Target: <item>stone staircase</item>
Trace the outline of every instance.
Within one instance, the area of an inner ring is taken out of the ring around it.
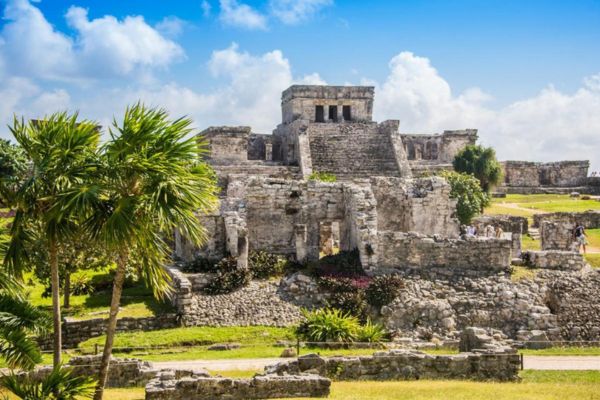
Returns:
[[[309,131],[311,157],[313,171],[324,172],[335,174],[339,180],[344,180],[359,177],[382,176],[400,176],[400,172],[396,162],[394,150],[390,137],[378,132],[377,124],[358,124],[321,124]]]

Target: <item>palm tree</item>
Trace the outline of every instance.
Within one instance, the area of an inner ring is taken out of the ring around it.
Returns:
[[[84,186],[94,168],[100,137],[97,124],[87,121],[77,121],[78,114],[56,113],[42,120],[34,120],[27,122],[15,118],[10,130],[30,162],[29,169],[22,181],[11,190],[2,184],[2,192],[9,206],[16,211],[11,228],[11,236],[4,262],[8,272],[16,276],[20,275],[28,258],[28,248],[32,241],[34,227],[39,226],[45,238],[51,272],[54,350],[54,366],[60,365],[62,348],[58,256],[60,246],[76,228],[76,213],[70,214],[63,213],[61,208],[56,207],[60,194],[75,185]],[[70,211],[77,211],[75,207],[71,207]]]
[[[28,375],[15,375],[13,374],[0,377],[0,386],[11,393],[19,399],[28,400],[70,400],[84,398],[91,398],[95,382],[90,376],[75,375],[70,368],[55,367],[48,375],[41,377],[32,377]]]
[[[110,141],[103,147],[102,158],[103,172],[94,186],[65,193],[63,212],[69,213],[71,205],[87,204],[89,215],[85,225],[92,235],[99,238],[106,248],[115,255],[117,267],[114,279],[108,326],[98,381],[94,399],[102,400],[112,350],[121,295],[127,264],[134,248],[141,257],[140,274],[158,298],[169,292],[169,279],[163,267],[170,254],[170,249],[165,239],[165,235],[171,235],[176,228],[191,241],[199,244],[205,240],[205,232],[196,214],[214,209],[216,202],[216,182],[214,172],[201,158],[207,152],[204,142],[192,136],[191,119],[183,118],[172,121],[165,110],[148,108],[139,103],[126,109],[122,124],[114,122],[110,132]]]
[[[51,328],[50,318],[45,313],[33,306],[18,295],[20,287],[14,280],[3,271],[0,271],[0,357],[4,359],[10,368],[20,368],[28,370],[32,369],[36,363],[41,362],[41,354],[37,343],[33,335],[43,335]]]

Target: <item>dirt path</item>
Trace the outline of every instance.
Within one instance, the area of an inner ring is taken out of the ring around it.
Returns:
[[[517,210],[525,211],[530,212],[534,214],[538,214],[547,213],[547,212],[535,209],[520,206],[516,203],[510,203],[498,202],[500,203],[496,203],[496,205],[500,206]]]
[[[279,358],[270,358],[266,359],[247,359],[213,360],[182,361],[164,362],[157,362],[152,364],[157,368],[202,368],[214,371],[241,370],[262,370],[265,366],[274,364],[286,360]],[[524,369],[549,370],[600,370],[600,356],[532,356],[526,355],[524,358]]]

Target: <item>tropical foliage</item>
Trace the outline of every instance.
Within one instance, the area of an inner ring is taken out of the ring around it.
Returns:
[[[490,202],[489,195],[482,190],[478,180],[471,175],[448,171],[444,171],[441,175],[448,181],[451,187],[450,197],[457,200],[457,217],[462,224],[469,224],[473,217],[481,213]]]
[[[14,375],[14,374],[0,377],[0,386],[11,393],[19,399],[28,400],[71,400],[83,398],[91,398],[95,382],[91,377],[79,375],[75,375],[71,369],[59,366],[54,368],[47,376]]]
[[[358,319],[340,310],[331,308],[325,308],[312,311],[303,309],[302,313],[305,320],[296,328],[296,335],[301,339],[305,341],[315,343],[313,344],[328,342],[353,342],[360,327]]]
[[[479,180],[481,188],[487,193],[501,182],[503,177],[502,168],[496,157],[494,148],[488,148],[478,145],[469,145],[460,151],[455,157],[453,161],[453,167],[456,172],[468,174],[472,175]]]
[[[324,182],[335,182],[338,180],[337,179],[336,175],[330,173],[324,172],[314,172],[309,175],[308,180],[314,180]]]

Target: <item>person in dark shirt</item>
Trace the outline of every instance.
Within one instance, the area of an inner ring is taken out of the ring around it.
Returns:
[[[573,231],[573,235],[576,243],[577,245],[577,250],[580,251],[582,246],[583,248],[583,253],[586,254],[586,248],[587,242],[585,233],[585,229],[581,223],[577,222],[575,227]]]

